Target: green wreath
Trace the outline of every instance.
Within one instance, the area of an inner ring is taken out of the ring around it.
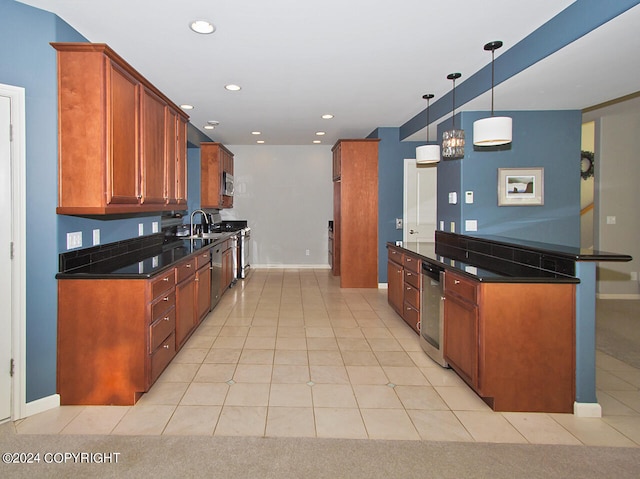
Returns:
[[[583,180],[587,179],[594,176],[594,153],[589,151],[581,150],[581,164],[580,162],[581,169],[581,176]]]

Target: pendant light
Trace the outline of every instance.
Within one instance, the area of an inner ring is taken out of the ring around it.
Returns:
[[[455,81],[461,77],[461,73],[451,73],[446,78],[453,81],[452,98],[453,96],[452,121],[452,129],[444,132],[443,131],[442,154],[443,158],[452,159],[456,159],[464,157],[465,134],[463,130],[459,130],[455,128]]]
[[[496,146],[511,143],[512,139],[512,118],[503,116],[494,116],[494,63],[495,51],[504,45],[502,41],[493,41],[484,45],[484,50],[492,52],[491,75],[491,117],[475,121],[473,127],[473,143],[477,146]]]
[[[427,144],[416,148],[416,164],[429,164],[438,163],[440,160],[440,147],[436,144],[428,144],[429,140],[429,105],[430,101],[434,96],[434,94],[426,94],[421,97],[427,101],[427,123],[426,128]]]

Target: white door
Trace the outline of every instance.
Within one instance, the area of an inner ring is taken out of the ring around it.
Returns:
[[[415,159],[405,159],[404,166],[404,194],[403,217],[403,242],[435,242],[435,233],[437,221],[436,207],[437,203],[437,165],[417,165]]]
[[[4,226],[0,227],[0,422],[11,417],[12,380],[10,376],[10,363],[12,356],[12,275],[11,245],[12,237],[12,203],[11,142],[10,134],[11,114],[11,100],[8,96],[0,96],[0,205],[2,205],[0,216],[0,224]]]

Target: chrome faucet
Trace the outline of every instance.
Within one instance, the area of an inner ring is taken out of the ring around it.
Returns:
[[[201,209],[196,209],[191,213],[190,220],[190,233],[193,237],[195,235],[194,232],[194,228],[193,219],[195,214],[199,212],[200,213],[201,213],[204,218],[206,223],[209,224],[209,220],[207,214]],[[202,232],[199,234],[202,235]]]

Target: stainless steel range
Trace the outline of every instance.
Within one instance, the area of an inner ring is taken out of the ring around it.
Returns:
[[[248,226],[246,220],[228,220],[215,224],[214,227],[219,231],[236,232],[238,233],[236,243],[236,259],[235,277],[239,279],[245,279],[248,275],[250,270],[251,244],[250,245],[251,230]]]

